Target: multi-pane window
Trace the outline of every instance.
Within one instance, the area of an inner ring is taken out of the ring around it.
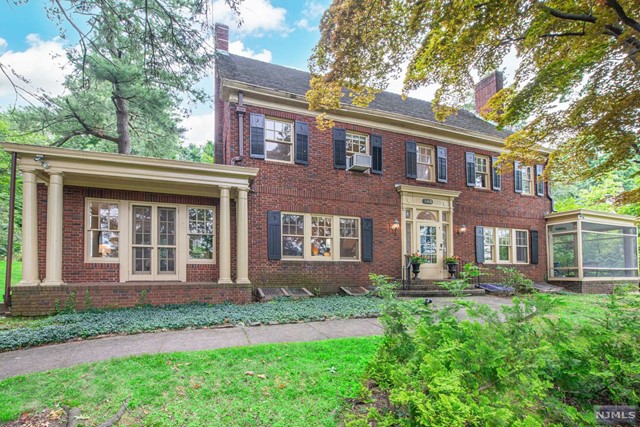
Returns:
[[[119,232],[119,204],[114,202],[100,201],[91,201],[89,204],[89,222],[88,226],[89,242],[89,256],[93,258],[118,258]]]
[[[328,215],[282,213],[282,255],[284,259],[327,260],[360,260],[360,219]]]
[[[350,218],[340,218],[340,259],[359,259],[359,223],[358,219]]]
[[[483,231],[484,235],[484,256],[485,262],[491,262],[495,261],[495,246],[494,229],[492,228],[485,227]]]
[[[332,257],[332,222],[333,218],[329,216],[311,216],[311,257]]]
[[[519,230],[515,230],[515,236],[516,258],[516,262],[521,263],[528,263],[529,259],[528,254],[529,254],[528,235],[528,231]]]
[[[435,174],[434,173],[434,149],[432,146],[422,145],[417,145],[417,179],[425,181],[434,181]]]
[[[356,154],[368,154],[368,136],[359,134],[352,133],[346,132],[346,153],[347,157]]]
[[[521,263],[519,264],[529,263],[529,232],[526,230],[520,230],[490,227],[483,227],[483,240],[484,262],[489,263]]]
[[[532,166],[521,166],[522,176],[522,194],[533,195],[533,183]]]
[[[204,259],[209,260],[213,260],[214,248],[214,212],[213,208],[194,208],[190,207],[188,210],[188,233],[189,259],[193,260],[196,259],[200,260]]]
[[[510,261],[511,257],[511,248],[512,244],[511,239],[511,230],[507,229],[497,229],[498,245],[498,261],[502,262],[506,262]]]
[[[298,214],[282,214],[282,255],[286,258],[304,258],[304,237],[305,233],[304,220],[304,215]]]
[[[265,121],[265,158],[269,160],[285,162],[292,162],[293,156],[292,123],[268,118]]]
[[[475,177],[476,188],[488,188],[489,176],[488,172],[489,170],[489,161],[488,157],[481,156],[475,155],[475,167],[476,179]]]

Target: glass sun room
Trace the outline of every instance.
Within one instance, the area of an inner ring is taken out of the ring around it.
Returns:
[[[554,213],[547,216],[547,229],[549,269],[548,276],[550,281],[638,281],[638,237],[635,217],[584,210],[576,210],[567,212]]]

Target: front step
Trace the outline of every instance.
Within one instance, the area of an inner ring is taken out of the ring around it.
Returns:
[[[450,297],[455,296],[447,290],[442,289],[432,290],[428,289],[424,290],[417,290],[411,289],[409,290],[402,290],[398,292],[398,297]],[[483,289],[472,288],[464,291],[462,293],[463,296],[481,296],[486,294],[486,291]]]

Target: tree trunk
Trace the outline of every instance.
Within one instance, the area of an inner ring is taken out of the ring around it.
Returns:
[[[113,100],[116,107],[117,132],[118,136],[118,150],[119,154],[131,154],[131,139],[129,129],[129,113],[127,100],[122,97],[120,91],[118,84],[114,84],[114,89]]]

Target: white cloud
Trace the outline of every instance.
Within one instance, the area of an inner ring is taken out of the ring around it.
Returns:
[[[60,95],[64,89],[62,85],[65,75],[64,66],[67,62],[62,42],[58,37],[51,40],[44,41],[36,34],[31,34],[26,37],[28,48],[23,51],[16,51],[8,50],[0,55],[0,63],[12,69],[19,75],[27,79],[31,89],[41,89],[52,95]],[[0,103],[3,103],[2,97],[13,97],[14,89],[8,80],[3,75],[0,79]],[[0,46],[4,40],[0,38]],[[22,82],[18,83],[24,86]]]
[[[254,36],[261,36],[268,32],[279,32],[283,35],[288,34],[289,30],[285,23],[287,10],[280,7],[274,7],[269,0],[245,0],[239,5],[240,18],[243,22],[240,28],[237,27],[238,22],[238,18],[226,4],[224,0],[215,0],[213,3],[213,18],[215,22],[220,22],[229,25],[231,35],[233,35],[234,30],[243,35],[250,34]]]
[[[229,51],[230,53],[262,61],[267,62],[271,62],[272,58],[272,52],[264,48],[261,52],[257,53],[251,49],[245,47],[243,41],[234,41],[229,44]]]
[[[305,2],[302,14],[308,18],[313,19],[320,18],[328,7],[328,5],[323,4],[320,2],[307,0]]]
[[[295,27],[311,32],[318,30],[318,29],[317,25],[310,24],[308,19],[306,18],[302,18],[295,23]]]
[[[8,45],[7,41],[4,39],[0,37],[0,49],[3,49],[7,47]]]
[[[197,115],[193,115],[184,120],[180,125],[186,130],[183,140],[183,144],[190,144],[192,143],[198,146],[203,146],[209,140],[214,141],[214,126],[215,116],[213,111]]]

